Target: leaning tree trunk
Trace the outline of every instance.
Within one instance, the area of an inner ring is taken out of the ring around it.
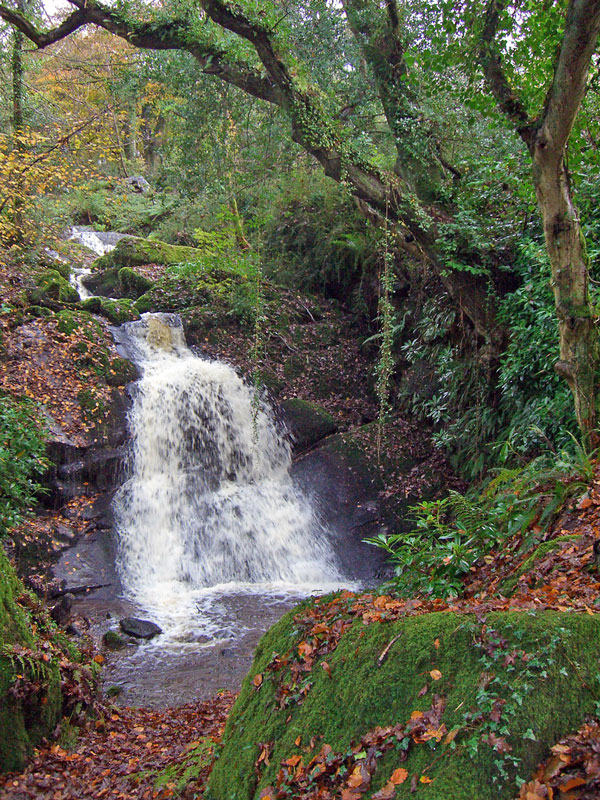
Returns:
[[[537,136],[532,151],[536,192],[543,221],[546,245],[551,267],[552,283],[559,328],[560,359],[555,365],[556,371],[566,379],[573,395],[577,420],[588,448],[596,448],[600,442],[597,426],[596,402],[599,349],[594,310],[589,295],[589,267],[584,238],[577,213],[572,201],[568,174],[562,155],[554,153],[544,134]]]

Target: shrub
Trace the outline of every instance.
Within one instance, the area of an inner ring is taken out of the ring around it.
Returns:
[[[36,405],[29,401],[18,401],[6,396],[0,396],[0,538],[23,519],[41,489],[38,479],[46,470],[48,463],[45,456],[45,430],[39,420],[40,412]]]

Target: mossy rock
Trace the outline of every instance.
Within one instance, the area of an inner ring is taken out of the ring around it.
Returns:
[[[119,270],[118,275],[119,282],[122,296],[127,298],[136,299],[148,291],[153,286],[152,281],[137,273],[129,267],[124,267]]]
[[[229,717],[220,755],[209,780],[207,800],[258,800],[264,788],[276,785],[282,761],[301,755],[305,765],[327,743],[335,753],[349,753],[362,736],[379,726],[406,725],[414,711],[428,712],[436,694],[446,703],[441,718],[445,727],[437,744],[434,737],[420,744],[406,738],[407,755],[394,747],[379,759],[365,799],[377,792],[400,765],[408,771],[408,779],[396,788],[396,798],[432,800],[507,800],[517,795],[517,775],[527,780],[555,742],[579,727],[600,696],[597,664],[600,653],[600,616],[543,611],[489,613],[484,627],[472,614],[434,613],[365,625],[359,617],[325,657],[327,668],[317,661],[303,679],[310,684],[305,697],[280,709],[277,694],[278,683],[286,678],[286,668],[276,671],[268,668],[275,654],[295,657],[304,638],[292,611],[263,637],[256,652],[255,661]],[[486,740],[492,732],[505,737],[517,769]],[[490,636],[491,630],[504,642],[490,654],[476,644],[481,636]],[[258,762],[263,744],[273,745],[268,759]],[[520,660],[502,667],[506,654],[516,651]],[[499,697],[501,714],[499,724],[492,719],[491,713]],[[340,777],[331,796],[341,797],[345,779]],[[445,731],[457,730],[454,740],[447,743]],[[258,689],[253,677],[261,675]],[[424,774],[431,782],[421,783]]]
[[[110,297],[119,297],[120,295],[118,268],[114,267],[92,273],[84,277],[82,282],[87,290],[91,293],[97,296]]]
[[[198,249],[179,245],[174,245],[159,241],[127,236],[119,241],[114,249],[95,261],[93,265],[93,270],[105,270],[109,268],[116,268],[142,266],[149,264],[172,265],[198,260],[201,254]]]
[[[331,414],[316,404],[297,398],[293,398],[282,401],[281,406],[285,420],[292,435],[294,444],[294,451],[298,453],[302,452],[314,445],[326,437],[336,432],[337,426],[335,420]]]
[[[220,324],[218,318],[226,315],[233,319],[231,302],[232,292],[242,279],[238,275],[219,268],[204,268],[200,265],[197,270],[169,270],[156,282],[150,290],[136,300],[135,307],[141,314],[150,311],[178,312],[195,311],[195,324],[198,329],[202,326],[213,327]],[[201,319],[203,315],[207,315],[205,319]]]
[[[517,588],[519,579],[533,568],[537,562],[541,561],[548,555],[559,550],[565,543],[579,540],[581,536],[577,534],[570,534],[557,537],[554,539],[541,543],[534,551],[521,565],[516,572],[504,581],[498,587],[498,592],[506,597],[512,595]]]
[[[110,363],[106,378],[108,385],[115,387],[119,387],[136,380],[139,376],[137,368],[129,360],[119,357],[115,357]]]
[[[92,297],[86,299],[81,303],[81,307],[87,311],[102,316],[115,325],[120,325],[127,322],[139,319],[139,314],[134,305],[134,301],[128,298],[113,299],[106,297]]]
[[[0,772],[18,770],[22,768],[33,747],[53,730],[60,719],[62,703],[58,662],[53,656],[47,661],[31,661],[27,654],[37,648],[29,612],[18,599],[27,595],[0,546]],[[35,677],[40,684],[39,689],[22,697],[10,691],[20,675]],[[25,653],[20,658],[16,653]]]
[[[30,291],[30,298],[33,303],[39,305],[45,305],[49,299],[63,303],[75,303],[79,301],[79,296],[75,288],[55,269],[47,269],[37,276],[36,281],[37,289]]]

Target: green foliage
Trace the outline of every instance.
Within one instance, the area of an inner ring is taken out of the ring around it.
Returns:
[[[40,421],[41,415],[40,409],[31,401],[17,401],[7,396],[0,396],[0,538],[21,521],[35,501],[36,495],[42,490],[38,480],[49,466],[45,456],[45,429]]]
[[[386,550],[395,569],[393,588],[405,597],[423,591],[435,597],[447,597],[460,595],[464,578],[475,564],[491,550],[515,534],[523,534],[525,550],[533,541],[528,533],[534,524],[538,533],[547,529],[568,498],[587,487],[593,473],[591,458],[576,441],[573,450],[541,456],[522,468],[496,470],[483,487],[470,490],[465,496],[455,491],[440,500],[419,503],[411,509],[414,517],[414,528],[408,533],[382,534],[364,541]]]
[[[325,181],[321,176],[298,171],[282,184],[281,191],[274,195],[269,217],[265,224],[264,262],[266,275],[281,283],[309,292],[316,292],[351,303],[358,309],[365,311],[363,288],[374,271],[378,260],[381,232],[369,228],[343,189]]]
[[[147,234],[154,229],[161,220],[175,210],[179,198],[173,193],[151,192],[147,194],[136,193],[129,187],[114,181],[96,181],[87,186],[72,190],[65,198],[61,198],[60,203],[66,203],[71,219],[77,224],[93,225],[98,229],[102,229],[140,235]]]

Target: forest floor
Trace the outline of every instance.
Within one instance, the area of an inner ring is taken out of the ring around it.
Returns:
[[[0,796],[7,799],[70,800],[76,798],[201,798],[234,696],[226,691],[211,700],[167,709],[120,708],[100,701],[89,723],[76,735],[68,724],[56,740],[42,744],[23,773],[0,776]],[[560,540],[526,565],[532,551],[522,552],[523,536],[515,536],[470,573],[460,599],[449,601],[416,596],[406,601],[392,597],[356,594],[354,604],[355,615],[366,625],[406,615],[455,611],[480,615],[497,610],[555,609],[567,613],[595,614],[600,612],[600,584],[593,544],[600,538],[600,466],[587,492],[568,504],[542,538],[544,543]],[[75,370],[81,331],[60,330],[55,317],[29,318],[20,306],[24,279],[22,272],[6,273],[0,282],[3,297],[13,310],[0,314],[4,368],[0,380],[0,390],[41,399],[51,415],[76,440],[88,437],[91,421],[76,398],[91,379],[102,349],[115,354],[107,324],[99,322],[103,340],[98,350],[90,349],[85,367]],[[356,333],[336,308],[321,307],[321,317],[337,331],[325,348],[314,338],[314,375],[348,373],[351,378],[341,383],[331,379],[333,389],[325,404],[349,428],[373,419],[375,411],[368,385],[372,359],[357,343]],[[545,762],[519,795],[525,800],[600,797],[600,729],[592,722],[555,746]],[[12,549],[26,567],[20,571],[32,587],[43,592],[48,574],[38,565],[50,563],[65,545],[55,538],[56,523],[66,516],[71,526],[84,533],[88,522],[86,510],[94,497],[77,498],[64,509],[42,511],[14,531]],[[304,367],[284,391],[283,396],[303,396],[323,404],[322,391],[316,391]],[[397,422],[387,446],[394,449],[394,435],[422,447],[423,434],[408,422]],[[419,474],[405,476],[393,475],[385,493],[418,492]],[[299,346],[279,337],[271,349],[275,373],[282,373],[285,355]],[[229,353],[209,353],[243,362],[248,352],[247,337],[230,340]],[[440,453],[431,450],[431,461],[438,471],[447,471],[447,484],[458,486]],[[502,594],[502,583],[513,576],[517,587],[509,597]],[[306,327],[308,349],[314,328]]]
[[[64,739],[41,746],[24,772],[0,777],[0,793],[5,800],[97,798],[160,800],[172,797],[201,798],[234,695],[224,692],[210,701],[161,710],[118,708],[106,703],[98,706],[95,719],[90,720],[69,747]],[[353,615],[367,625],[411,615],[455,611],[482,616],[491,611],[508,610],[553,609],[568,613],[597,614],[600,610],[600,582],[593,547],[600,536],[600,466],[587,493],[564,509],[545,537],[547,544],[563,536],[519,577],[515,593],[505,598],[497,587],[527,561],[527,555],[514,558],[520,539],[516,536],[474,570],[465,583],[462,598],[448,601],[417,596],[405,601],[389,595],[356,594],[351,604]],[[591,720],[557,744],[519,795],[522,800],[549,798],[557,800],[589,800],[600,797],[600,725]],[[322,623],[328,624],[328,607],[322,604]]]

